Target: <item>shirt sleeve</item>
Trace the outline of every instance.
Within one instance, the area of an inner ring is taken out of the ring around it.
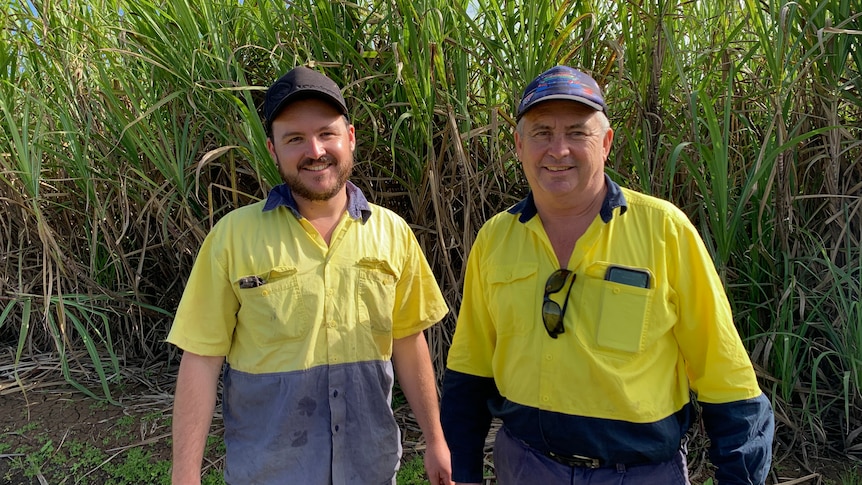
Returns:
[[[683,354],[691,387],[701,405],[703,422],[711,442],[710,459],[717,468],[716,477],[721,485],[752,484],[764,484],[771,463],[774,417],[770,403],[759,387],[750,359],[733,321],[730,305],[721,279],[703,241],[691,223],[685,219],[671,226],[668,253],[676,256],[670,281],[674,288],[679,317],[675,331],[680,350]]]
[[[444,318],[449,310],[432,270],[414,234],[407,224],[403,223],[399,239],[403,245],[405,255],[400,277],[396,285],[395,306],[393,310],[393,337],[397,339],[415,334],[435,324]]]
[[[218,256],[219,250],[215,249],[217,237],[214,230],[204,240],[195,261],[176,313],[167,341],[182,349],[202,355],[215,356],[227,356],[231,347],[231,339],[237,320],[235,316],[240,306],[224,264]]]
[[[484,446],[490,427],[492,417],[487,404],[489,400],[499,397],[493,378],[481,377],[463,373],[448,369],[444,378],[441,406],[441,422],[445,437],[450,449],[453,481],[457,482],[476,483],[483,481]]]
[[[447,359],[447,368],[468,374],[484,377],[493,377],[492,362],[496,346],[496,328],[489,311],[489,302],[487,296],[487,286],[484,282],[483,268],[487,268],[488,263],[482,259],[487,238],[485,230],[481,228],[468,256],[463,292],[463,297],[452,342]]]
[[[720,485],[735,485],[764,484],[771,465],[772,445],[774,430],[774,414],[768,399],[762,394],[756,398],[729,403],[718,404],[702,403],[702,418],[710,441],[709,458],[717,468],[716,477]]]
[[[484,444],[489,430],[492,417],[488,407],[489,400],[500,397],[493,375],[492,362],[496,340],[495,328],[489,313],[481,273],[485,232],[480,230],[468,257],[463,296],[455,332],[447,360],[447,369],[444,379],[441,406],[441,423],[451,453],[453,480],[457,482],[483,482]]]
[[[671,258],[668,262],[668,279],[678,314],[678,321],[674,328],[674,333],[685,361],[687,374],[691,387],[700,402],[718,404],[752,399],[762,394],[752,364],[734,323],[730,305],[721,280],[705,244],[692,224],[680,213],[680,218],[670,223],[668,228],[667,253]]]

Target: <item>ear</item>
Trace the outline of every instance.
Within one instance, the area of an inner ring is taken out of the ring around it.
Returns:
[[[609,128],[606,133],[604,137],[603,142],[604,158],[607,159],[611,148],[614,136],[614,132],[612,128]]]
[[[521,158],[522,148],[522,142],[520,134],[517,129],[514,132],[514,137],[515,147],[516,153],[519,159]]]
[[[278,164],[278,159],[276,153],[275,154],[274,144],[271,137],[267,137],[267,148],[270,155],[273,161],[277,166]]]
[[[354,125],[350,124],[348,126],[348,132],[350,148],[351,153],[355,150],[356,142],[355,129]]]

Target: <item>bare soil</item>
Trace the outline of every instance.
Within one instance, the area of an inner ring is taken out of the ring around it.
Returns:
[[[171,440],[170,420],[171,416],[173,375],[168,372],[151,373],[145,379],[126,378],[126,384],[113,390],[116,405],[92,398],[64,382],[58,371],[46,372],[37,374],[30,372],[17,382],[5,374],[0,374],[0,483],[13,485],[83,483],[80,477],[86,474],[86,483],[104,484],[108,475],[103,471],[108,464],[119,462],[132,450],[146,450],[151,463],[169,460]],[[850,470],[862,470],[844,458],[801,458],[802,454],[786,449],[777,441],[774,467],[768,485],[822,484],[842,485],[841,478],[846,479]],[[72,446],[80,446],[83,442],[105,452],[102,462],[85,464],[88,470],[71,472],[72,463],[60,464],[43,458],[69,452]],[[695,437],[689,455],[692,483],[703,484],[713,475],[706,456],[706,442]],[[406,458],[423,450],[421,436],[408,408],[404,407],[395,411],[404,432]],[[19,465],[35,452],[40,452],[42,466],[32,467],[26,475]],[[220,469],[222,457],[209,453],[205,467]],[[222,420],[217,416],[213,422],[212,435],[220,437]],[[87,386],[95,391],[99,387]],[[862,483],[861,478],[853,484]]]

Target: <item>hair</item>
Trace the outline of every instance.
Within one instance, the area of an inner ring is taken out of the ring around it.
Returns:
[[[265,134],[267,138],[272,139],[272,120],[265,120],[264,123]],[[350,127],[350,120],[348,115],[342,113],[342,118],[344,119],[346,126]]]
[[[610,122],[606,114],[601,111],[596,111],[599,115],[599,126],[601,130],[603,136],[610,128]],[[517,122],[516,127],[516,131],[519,135],[523,136],[523,129],[524,117],[522,116]]]

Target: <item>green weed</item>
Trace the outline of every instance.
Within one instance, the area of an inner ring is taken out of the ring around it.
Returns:
[[[839,479],[838,485],[862,485],[862,469],[858,466],[853,466],[852,468],[842,473]]]
[[[122,461],[118,464],[109,463],[105,467],[106,472],[111,476],[109,483],[116,485],[161,484],[170,484],[170,462],[164,460],[153,463],[150,451],[139,448],[131,448],[125,455]]]
[[[398,485],[423,485],[430,484],[426,477],[423,458],[421,455],[417,455],[406,461],[402,460],[401,466],[397,474],[396,481]]]

